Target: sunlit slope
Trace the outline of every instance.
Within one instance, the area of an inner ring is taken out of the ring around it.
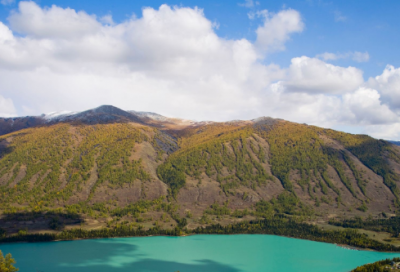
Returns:
[[[152,145],[154,129],[130,124],[84,125],[57,124],[49,127],[31,128],[0,137],[3,148],[0,162],[1,202],[2,208],[25,205],[37,210],[43,207],[56,207],[71,203],[90,200],[96,198],[96,194],[106,190],[107,195],[103,196],[101,200],[106,200],[112,198],[112,192],[117,191],[129,186],[133,186],[135,181],[144,182],[151,182],[152,176],[145,168],[141,158],[134,158],[136,149],[143,145]]]
[[[341,213],[351,214],[369,212],[395,211],[399,194],[399,177],[398,173],[399,153],[392,145],[384,141],[379,141],[366,136],[353,135],[284,121],[278,121],[271,124],[245,123],[213,124],[181,132],[180,145],[181,149],[171,155],[158,169],[159,176],[170,188],[170,195],[179,201],[189,203],[197,203],[219,201],[220,203],[228,201],[233,208],[247,207],[260,200],[268,200],[284,192],[291,194],[320,213],[330,214]]]
[[[257,121],[200,124],[177,130],[164,130],[132,122],[89,125],[64,123],[21,130],[0,137],[0,209],[4,211],[40,211],[57,208],[68,209],[75,204],[86,207],[105,207],[103,213],[115,206],[123,207],[141,200],[153,200],[165,197],[164,201],[179,205],[178,210],[183,217],[189,211],[196,218],[203,218],[196,223],[206,223],[222,214],[238,217],[252,211],[254,216],[267,217],[277,213],[293,215],[310,215],[324,218],[384,213],[394,213],[398,208],[400,177],[400,149],[392,144],[361,135],[353,135],[326,129],[278,120],[264,119]]]

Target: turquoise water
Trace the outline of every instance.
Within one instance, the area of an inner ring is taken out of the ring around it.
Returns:
[[[265,271],[282,272],[294,271],[301,272],[344,272],[363,264],[372,262],[382,259],[400,256],[400,253],[394,254],[352,250],[325,243],[268,235],[196,235],[187,237],[144,237],[103,239],[72,241],[43,243],[21,243],[0,245],[0,249],[5,253],[11,253],[16,260],[21,272],[71,272],[172,272],[176,271],[187,272],[259,272]]]

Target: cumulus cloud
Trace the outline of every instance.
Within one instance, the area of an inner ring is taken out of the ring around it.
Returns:
[[[349,58],[357,62],[365,62],[369,61],[370,57],[368,52],[362,52],[354,51],[356,52],[351,52],[340,54],[342,53],[336,53],[338,54],[327,52],[317,55],[316,57],[326,61],[332,60],[345,59],[349,59]]]
[[[394,140],[400,140],[400,123],[395,123],[393,124],[379,125],[375,125],[367,126],[365,129],[365,133],[373,136],[379,139]]]
[[[111,15],[106,15],[102,17],[101,16],[100,20],[102,23],[111,25],[115,25],[115,21],[114,23],[113,19]]]
[[[264,24],[256,30],[257,35],[256,46],[260,49],[264,51],[280,51],[285,49],[284,45],[290,38],[290,34],[302,32],[304,28],[304,24],[300,14],[297,10],[289,9],[280,11],[276,14],[264,13],[266,15],[265,18]]]
[[[301,32],[305,27],[299,12],[289,9],[274,13],[263,11],[256,15],[263,18],[262,25],[256,30],[257,38],[255,42],[244,39],[227,39],[219,37],[215,31],[216,25],[206,18],[202,9],[162,5],[157,9],[144,7],[141,17],[132,17],[121,23],[115,23],[110,16],[98,18],[85,12],[56,6],[43,8],[32,2],[20,2],[18,10],[10,14],[8,25],[0,21],[0,115],[9,116],[17,114],[14,105],[18,105],[19,115],[35,114],[64,110],[83,110],[103,104],[112,104],[127,110],[141,110],[158,112],[165,115],[200,120],[215,120],[250,119],[265,115],[299,122],[330,127],[338,125],[362,125],[366,128],[398,124],[399,104],[390,101],[398,98],[399,69],[388,66],[381,75],[364,82],[361,70],[354,67],[342,67],[327,63],[319,58],[301,57],[293,58],[288,68],[266,63],[266,56],[274,51],[284,50],[285,44],[293,34]]]
[[[301,123],[305,123],[327,127],[331,127],[336,124],[348,119],[348,113],[342,111],[343,105],[342,101],[340,97],[323,95],[324,94],[314,94],[295,92],[297,93],[287,93],[283,85],[280,81],[279,83],[270,85],[266,94],[265,100],[268,101],[268,108],[269,112],[272,117],[281,118]]]
[[[376,90],[364,87],[360,87],[354,91],[339,96],[335,95],[314,94],[295,92],[297,93],[287,93],[281,81],[280,83],[270,85],[269,101],[271,101],[270,106],[274,116],[302,123],[304,122],[315,125],[326,127],[333,127],[338,125],[355,126],[364,126],[364,132],[372,135],[378,138],[378,134],[373,134],[377,131],[370,129],[371,127],[395,125],[400,122],[399,116],[391,110],[387,105],[382,102],[380,95]],[[400,134],[393,138],[391,139],[399,138]],[[384,133],[381,132],[379,135],[380,138]],[[389,134],[385,137],[389,139]]]
[[[7,117],[11,117],[16,116],[16,111],[13,102],[10,98],[4,98],[4,97],[0,95],[0,116]]]
[[[380,95],[377,90],[361,87],[352,93],[348,93],[343,96],[343,100],[345,107],[348,107],[352,114],[354,119],[353,122],[359,124],[391,124],[400,121],[398,116],[393,112],[389,109],[388,105],[382,103],[380,99]]]
[[[315,125],[330,127],[339,125],[358,126],[363,126],[363,131],[373,136],[388,139],[400,139],[400,130],[389,129],[387,134],[377,128],[396,126],[400,123],[399,113],[393,110],[387,102],[382,92],[369,86],[374,85],[382,89],[382,85],[390,90],[384,82],[391,81],[382,78],[390,78],[398,71],[392,67],[387,67],[382,75],[372,79],[365,83],[362,77],[362,71],[353,67],[341,67],[326,63],[317,58],[302,57],[292,59],[292,63],[286,70],[285,76],[277,82],[270,85],[267,94],[271,109],[275,116],[299,122],[304,122]],[[377,80],[384,83],[380,86],[376,85]],[[388,94],[393,94],[389,90]]]
[[[311,58],[304,56],[296,58],[293,58],[290,66],[287,71],[287,79],[279,83],[288,92],[301,92],[313,94],[323,93],[330,94],[339,94],[348,92],[354,90],[363,83],[362,71],[354,67],[348,67],[346,68],[326,63],[316,58]]]
[[[111,103],[126,109],[151,110],[175,116],[200,119],[229,119],[234,113],[234,108],[247,107],[247,117],[253,117],[253,106],[260,102],[255,99],[264,88],[282,72],[275,66],[260,65],[254,45],[246,39],[229,40],[218,37],[214,30],[215,25],[204,16],[203,10],[196,8],[172,7],[163,4],[159,9],[145,8],[141,18],[132,18],[120,24],[100,23],[105,19],[99,19],[82,11],[57,7],[42,8],[33,2],[20,2],[18,11],[9,16],[10,28],[0,23],[0,86],[4,93],[18,97],[18,104],[43,112],[66,109],[79,110],[105,103]],[[21,33],[22,37],[13,34],[13,32]]]
[[[12,31],[5,25],[1,22],[0,23],[0,43],[10,42],[10,41],[14,40],[14,37]]]
[[[43,9],[33,2],[19,2],[19,12],[13,13],[8,19],[13,30],[31,37],[42,38],[66,38],[66,39],[83,37],[86,34],[91,34],[98,31],[101,27],[101,24],[97,21],[95,16],[91,16],[84,12],[76,12],[75,10],[68,8],[64,9],[53,5],[52,7]]]
[[[400,68],[396,68],[391,65],[387,65],[382,74],[373,78],[369,78],[368,85],[380,91],[382,95],[382,100],[389,105],[395,111],[400,115]]]

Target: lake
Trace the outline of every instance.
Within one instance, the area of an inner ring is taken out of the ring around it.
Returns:
[[[21,243],[0,245],[0,249],[5,253],[11,253],[16,260],[21,272],[71,272],[169,272],[240,272],[259,272],[263,271],[286,272],[290,271],[303,272],[340,272],[348,271],[360,265],[373,262],[381,259],[399,257],[400,253],[384,253],[346,249],[332,244],[268,235],[196,235],[185,237],[143,237],[102,239],[38,243]]]

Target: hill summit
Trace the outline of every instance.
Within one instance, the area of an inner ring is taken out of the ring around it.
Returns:
[[[136,122],[141,123],[141,121],[137,115],[133,114],[110,105],[104,105],[99,107],[85,111],[76,113],[68,114],[62,114],[49,119],[47,120],[51,123],[66,122],[80,122],[84,124],[97,124],[119,122]]]

